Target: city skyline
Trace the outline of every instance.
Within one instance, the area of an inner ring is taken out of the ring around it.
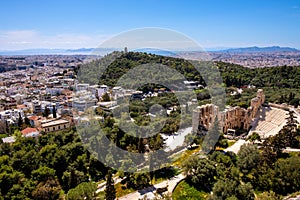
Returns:
[[[70,49],[85,48],[95,48],[103,41],[121,32],[138,28],[149,27],[160,27],[178,31],[196,40],[204,49],[258,46],[286,46],[300,49],[299,29],[297,25],[300,21],[300,1],[295,0],[291,1],[239,1],[235,0],[225,1],[191,1],[187,4],[181,1],[158,1],[154,0],[144,1],[100,1],[78,2],[66,1],[62,2],[54,1],[41,3],[34,0],[25,2],[16,0],[17,1],[5,1],[1,2],[2,11],[0,17],[4,19],[0,22],[0,50],[16,50],[38,48]]]

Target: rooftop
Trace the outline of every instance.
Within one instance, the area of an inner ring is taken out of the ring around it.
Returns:
[[[21,131],[23,135],[26,135],[34,132],[38,132],[39,131],[35,128],[28,128],[30,127],[26,128],[25,129]]]
[[[42,128],[46,127],[59,125],[64,124],[70,123],[69,122],[69,121],[62,119],[57,119],[59,120],[48,121],[50,122],[45,122],[42,124]]]
[[[16,140],[14,136],[9,137],[3,138],[2,139],[3,143],[12,143],[16,141],[14,140]]]

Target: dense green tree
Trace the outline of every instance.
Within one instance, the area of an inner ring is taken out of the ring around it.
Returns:
[[[5,171],[0,174],[0,185],[1,193],[2,195],[6,195],[10,189],[11,189],[14,184],[17,184],[21,182],[21,180],[25,178],[24,174],[21,173],[16,171],[13,171],[12,168],[7,167]]]
[[[257,191],[266,191],[271,190],[274,186],[275,183],[274,182],[275,170],[274,172],[273,166],[269,166],[265,163],[264,163],[260,165],[255,169],[254,168],[250,174],[248,174],[247,179]]]
[[[99,161],[95,161],[85,149],[83,148],[78,135],[72,130],[42,135],[37,140],[33,138],[20,137],[18,136],[16,141],[13,145],[5,144],[0,144],[1,151],[0,164],[0,191],[3,196],[8,197],[5,199],[32,199],[33,192],[37,187],[39,185],[40,190],[36,190],[35,195],[41,194],[47,185],[47,181],[54,180],[59,182],[59,187],[62,187],[65,191],[66,194],[70,188],[74,188],[82,182],[88,181],[89,176],[93,180],[97,181],[103,178],[106,173],[106,168]],[[16,135],[20,135],[20,131],[17,131]],[[24,189],[21,190],[17,189],[20,187]]]
[[[22,149],[14,153],[14,154],[11,160],[11,164],[13,168],[19,171],[24,173],[27,177],[30,177],[31,171],[37,168],[38,166],[38,156],[37,156],[35,151],[33,150],[29,150],[27,153],[27,151]]]
[[[192,146],[195,142],[195,140],[197,136],[196,136],[193,134],[190,133],[186,135],[184,139],[184,143],[186,144],[188,148],[191,148]]]
[[[279,200],[282,199],[278,196],[280,195],[278,195],[272,191],[268,191],[270,192],[264,192],[258,195],[257,196],[257,200]]]
[[[258,149],[257,146],[248,144],[244,144],[240,149],[240,150],[237,155],[238,156],[237,165],[243,173],[248,173],[253,169],[258,166],[260,159],[260,154]]]
[[[233,171],[235,167],[235,155],[232,155],[232,156],[218,151],[214,151],[209,157],[210,160],[215,162],[216,163],[216,170],[218,179],[226,179],[230,178],[235,179],[239,179],[239,175],[238,174],[239,173],[238,171],[237,176],[235,175],[234,175]]]
[[[81,183],[77,186],[74,188],[69,190],[66,196],[66,200],[80,200],[84,199],[89,200],[95,199],[93,198],[97,188],[95,183],[89,182],[84,182],[82,183]]]
[[[197,187],[201,187],[209,191],[210,191],[212,187],[216,180],[215,181],[215,177],[217,174],[216,168],[216,164],[215,162],[205,158],[200,158],[196,156],[192,156],[184,162],[183,166],[184,172],[187,176],[187,180],[188,179]]]
[[[293,156],[293,157],[282,160],[278,160],[275,164],[274,188],[274,190],[272,190],[278,194],[284,195],[295,192],[300,190],[300,157],[296,156]]]
[[[226,137],[225,139],[224,134],[220,134],[219,139],[217,141],[216,145],[214,146],[219,147],[226,149],[228,147],[228,143]]]
[[[299,106],[300,100],[299,98],[295,98],[288,103],[296,108]]]
[[[18,183],[13,185],[5,196],[4,199],[17,200],[29,200],[31,199],[29,195],[27,195],[28,192],[26,188],[25,188],[23,183]]]
[[[252,142],[259,141],[260,143],[261,139],[261,138],[259,134],[255,132],[254,132],[246,139]]]
[[[148,173],[131,173],[129,176],[127,184],[128,187],[131,188],[139,190],[139,189],[143,189],[150,186],[150,182],[151,182],[150,178],[150,174]]]
[[[45,182],[50,179],[55,179],[55,170],[45,166],[43,166],[38,169],[31,172],[32,176],[32,179],[37,181],[38,182]]]
[[[12,153],[12,146],[8,143],[1,143],[0,147],[1,151],[0,150],[0,155],[5,155],[10,156]]]
[[[210,197],[211,200],[212,200],[234,199],[253,200],[255,199],[255,198],[253,189],[250,183],[240,183],[234,180],[228,180],[222,181],[224,180],[220,180],[214,185],[213,189],[213,193]]]
[[[88,181],[88,176],[82,172],[77,170],[72,166],[70,166],[67,171],[64,172],[62,178],[62,185],[64,190],[68,190],[75,187],[82,182]]]
[[[150,145],[148,145],[151,150],[154,151],[161,149],[164,145],[164,140],[161,135],[162,134],[156,134],[155,136],[151,137],[148,139],[148,144]]]
[[[38,184],[36,188],[32,193],[33,198],[37,200],[55,200],[59,199],[61,190],[61,187],[58,180],[56,179],[51,179],[44,182],[42,182]]]
[[[271,166],[276,162],[277,158],[276,152],[274,152],[272,147],[268,146],[264,146],[262,149],[261,154],[260,163],[263,164],[265,163],[267,166]]]

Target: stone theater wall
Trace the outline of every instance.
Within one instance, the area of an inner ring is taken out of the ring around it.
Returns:
[[[223,133],[227,133],[228,129],[236,129],[238,128],[247,130],[250,129],[251,124],[252,120],[257,114],[261,106],[265,101],[265,96],[263,90],[259,89],[256,96],[251,101],[250,107],[247,109],[242,108],[238,106],[226,108],[224,111],[219,111],[219,107],[213,104],[208,104],[197,107],[193,112],[193,130],[194,132],[198,130],[199,125],[203,127],[208,130],[214,122],[215,119],[218,119],[219,123],[219,126],[223,132]]]

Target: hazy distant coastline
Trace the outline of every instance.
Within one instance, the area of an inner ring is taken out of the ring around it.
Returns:
[[[106,54],[112,51],[116,50],[120,50],[121,49],[105,48],[98,49],[96,48],[90,48],[68,49],[54,49],[40,48],[36,48],[38,49],[34,49],[12,50],[0,50],[0,55],[8,56],[17,55],[87,55],[91,54],[95,52],[102,54]],[[207,50],[208,52],[231,53],[258,53],[279,52],[300,52],[298,49],[289,47],[272,46],[268,47],[260,47],[252,46],[254,47],[232,48],[208,48]],[[147,49],[143,49],[139,51],[143,51],[149,53],[154,53],[160,55],[166,55],[166,51],[154,50]],[[187,50],[183,50],[185,51],[175,51],[175,53],[178,52],[190,52]]]

